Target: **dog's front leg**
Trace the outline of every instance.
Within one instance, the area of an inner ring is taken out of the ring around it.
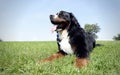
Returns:
[[[44,62],[48,62],[58,58],[64,57],[66,55],[60,52],[58,52],[54,54],[43,60],[41,61]]]
[[[80,58],[76,57],[75,62],[75,67],[78,68],[82,68],[86,66],[87,66],[88,62],[88,59],[86,58]]]

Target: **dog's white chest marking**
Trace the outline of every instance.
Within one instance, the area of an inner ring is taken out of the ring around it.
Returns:
[[[67,30],[63,30],[62,32],[59,32],[59,37],[61,40],[61,42],[59,42],[60,46],[61,49],[68,54],[73,54],[73,51],[71,46],[69,42],[69,38]]]

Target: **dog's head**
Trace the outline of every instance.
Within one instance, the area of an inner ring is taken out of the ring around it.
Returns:
[[[76,19],[72,13],[64,11],[62,11],[58,12],[58,13],[54,15],[50,15],[50,19],[52,24],[54,24],[54,26],[52,30],[52,32],[56,30],[57,31],[59,31],[69,28],[70,24],[72,23],[77,24],[78,23]]]

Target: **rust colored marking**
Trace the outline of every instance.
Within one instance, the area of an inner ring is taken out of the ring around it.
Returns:
[[[41,62],[48,62],[58,58],[60,58],[64,56],[66,56],[60,53],[55,53],[57,54],[54,54],[45,59],[40,61]]]
[[[57,18],[55,19],[59,22],[63,22],[62,21],[66,22],[66,20],[61,18]]]
[[[75,67],[78,68],[82,68],[86,66],[87,66],[88,63],[88,59],[86,58],[76,58],[75,61]]]

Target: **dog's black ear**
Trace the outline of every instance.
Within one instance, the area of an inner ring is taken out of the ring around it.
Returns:
[[[71,13],[70,12],[71,24],[73,24],[79,26],[80,26],[77,20],[73,14]]]

